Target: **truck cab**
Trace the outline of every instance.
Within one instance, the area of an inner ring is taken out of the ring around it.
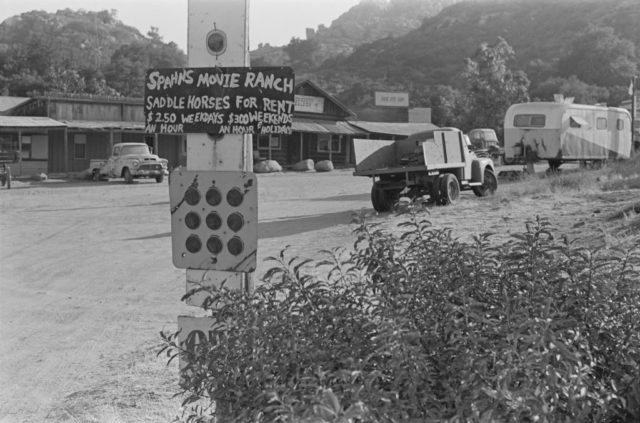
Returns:
[[[168,173],[168,161],[159,157],[152,153],[148,145],[144,143],[118,143],[113,146],[111,155],[106,162],[104,162],[99,170],[94,169],[94,179],[97,171],[100,176],[115,178],[124,178],[125,182],[130,183],[137,178],[155,178],[156,182],[162,182],[166,173]]]
[[[471,149],[480,157],[490,157],[495,161],[500,161],[504,154],[504,150],[501,146],[496,133],[492,128],[476,128],[469,131],[468,135],[471,143]]]

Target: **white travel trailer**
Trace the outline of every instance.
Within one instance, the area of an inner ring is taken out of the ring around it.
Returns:
[[[622,108],[576,104],[560,102],[531,102],[515,104],[509,107],[505,115],[504,132],[505,163],[547,160],[551,169],[556,170],[563,162],[576,161],[602,164],[607,159],[629,158],[632,150],[631,131],[631,117],[629,112]]]

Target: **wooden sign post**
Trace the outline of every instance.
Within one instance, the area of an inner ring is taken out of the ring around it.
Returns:
[[[188,67],[210,68],[227,66],[240,67],[249,67],[248,28],[248,0],[188,0]],[[253,171],[252,136],[235,134],[229,135],[218,135],[203,133],[187,133],[187,171]],[[230,289],[248,290],[252,289],[250,273],[213,270],[186,269],[186,287],[187,291],[199,286],[219,286],[223,283]],[[178,316],[179,340],[181,345],[189,346],[188,339],[195,343],[197,336],[208,334],[212,323],[210,319],[206,317]],[[202,306],[205,296],[194,296],[187,301],[191,306]],[[181,355],[180,360],[180,368],[185,364]]]
[[[145,81],[145,131],[152,133],[186,133],[187,169],[176,169],[169,175],[173,261],[175,266],[186,269],[186,292],[198,288],[219,288],[224,284],[228,289],[252,291],[251,273],[256,269],[258,205],[257,179],[253,173],[253,157],[252,134],[291,134],[294,103],[294,76],[291,68],[264,67],[249,68],[248,27],[248,0],[188,0],[188,68],[148,69]],[[209,337],[213,321],[210,317],[178,316],[179,342],[188,348]],[[207,295],[192,295],[186,302],[191,305],[202,307]]]
[[[193,67],[213,67],[232,66],[245,67],[249,66],[248,13],[249,0],[188,0],[188,66]],[[253,171],[252,143],[252,137],[247,135],[236,135],[214,136],[206,134],[187,134],[187,170],[236,170]],[[187,290],[192,289],[195,284],[218,285],[225,281],[227,287],[247,290],[251,289],[251,277],[248,273],[186,269],[186,282]]]

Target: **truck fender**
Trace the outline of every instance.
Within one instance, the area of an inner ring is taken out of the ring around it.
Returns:
[[[486,158],[481,158],[472,161],[471,172],[471,182],[477,182],[484,183],[484,172],[487,167],[493,171],[494,171],[493,160]]]
[[[483,182],[484,174],[484,170],[485,166],[478,160],[473,160],[471,168],[471,176],[472,182]]]

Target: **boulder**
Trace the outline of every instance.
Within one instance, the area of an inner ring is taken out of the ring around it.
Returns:
[[[333,163],[329,160],[323,160],[318,162],[315,166],[315,170],[319,172],[325,172],[332,171],[334,168]]]
[[[256,173],[265,173],[282,172],[282,167],[278,162],[274,160],[266,160],[258,163],[254,164],[253,171]]]
[[[307,171],[314,170],[314,161],[311,159],[307,159],[299,162],[293,165],[293,170],[298,171]]]

